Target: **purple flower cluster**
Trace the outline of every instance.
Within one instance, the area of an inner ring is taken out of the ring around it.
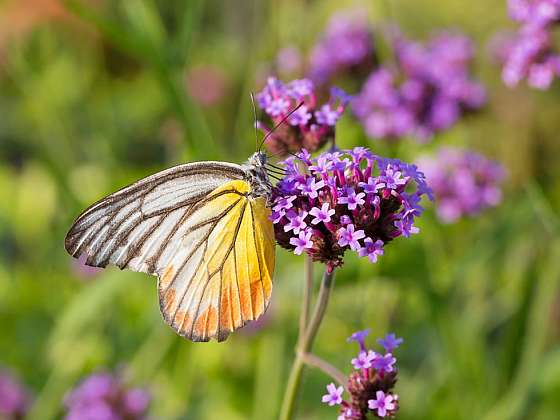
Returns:
[[[515,86],[525,78],[530,86],[540,89],[547,89],[555,78],[560,76],[560,56],[554,49],[551,30],[560,22],[560,0],[508,0],[508,6],[510,17],[521,24],[516,36],[502,46],[503,51],[500,55],[505,56],[502,78],[505,84],[511,87]]]
[[[393,355],[393,351],[403,342],[403,338],[398,338],[393,334],[389,334],[383,339],[377,341],[384,348],[384,353],[378,353],[366,347],[365,339],[369,333],[369,330],[355,332],[348,340],[358,342],[360,350],[356,358],[353,358],[351,362],[355,370],[349,377],[347,385],[347,390],[350,395],[350,400],[343,400],[344,386],[337,387],[332,383],[327,386],[327,393],[322,397],[322,401],[330,406],[341,405],[338,420],[365,420],[371,415],[381,418],[388,417],[394,417],[398,409],[398,395],[392,392],[397,380],[396,359]]]
[[[147,411],[151,398],[145,390],[138,388],[127,389],[119,378],[107,373],[96,373],[87,378],[66,396],[65,403],[67,409],[66,420],[75,420],[91,419],[100,420],[138,420],[147,418]]]
[[[370,70],[376,61],[375,54],[373,33],[363,11],[355,10],[354,11],[338,13],[332,17],[323,36],[312,50],[309,61],[309,77],[319,84],[324,84],[331,80],[337,75],[344,73],[362,73]]]
[[[269,123],[258,121],[257,126],[268,135],[272,127],[287,118],[286,123],[281,125],[271,134],[266,144],[270,152],[274,154],[286,155],[290,152],[296,152],[304,148],[315,152],[330,139],[334,139],[334,126],[342,114],[350,98],[339,88],[331,88],[331,97],[327,103],[319,104],[317,98],[313,82],[308,79],[294,80],[286,84],[274,77],[270,77],[265,87],[257,96],[258,104],[267,116]],[[295,112],[291,113],[296,108]]]
[[[470,76],[470,67],[473,56],[473,45],[466,36],[445,32],[434,37],[425,45],[407,40],[397,34],[394,44],[397,67],[380,67],[371,74],[363,86],[361,92],[352,100],[353,111],[363,125],[368,136],[377,139],[396,139],[411,135],[422,141],[429,139],[436,133],[450,128],[466,112],[480,108],[485,103],[485,92],[482,86]]]
[[[418,160],[418,165],[426,175],[427,180],[434,193],[439,218],[444,222],[451,223],[463,216],[474,215],[488,207],[496,206],[501,200],[502,195],[500,185],[505,175],[505,171],[501,165],[471,151],[468,151],[448,147],[440,149],[435,157],[424,157]]]
[[[408,236],[419,231],[414,225],[414,220],[424,209],[418,204],[424,194],[432,196],[423,176],[416,166],[404,163],[396,159],[383,158],[373,154],[366,148],[358,147],[351,150],[333,151],[320,154],[317,158],[312,158],[306,150],[302,150],[296,157],[289,158],[282,162],[287,174],[273,190],[271,219],[274,224],[276,238],[279,245],[298,254],[305,252],[315,261],[324,262],[330,270],[342,264],[342,255],[349,249],[374,263],[383,252],[385,244],[399,236]]]
[[[10,374],[6,371],[0,371],[0,419],[23,419],[29,408],[31,401],[30,395],[23,385]]]

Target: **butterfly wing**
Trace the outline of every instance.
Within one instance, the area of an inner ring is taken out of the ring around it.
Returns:
[[[194,341],[206,341],[214,337],[223,342],[229,333],[262,315],[267,308],[270,298],[275,257],[274,252],[274,234],[272,224],[268,219],[270,212],[266,207],[264,198],[251,199],[247,196],[250,186],[244,181],[232,181],[210,193],[193,212],[188,222],[177,234],[176,238],[182,242],[177,248],[179,252],[162,255],[158,285],[161,310],[167,323],[181,335]]]
[[[123,268],[155,274],[155,267],[148,258],[155,252],[165,247],[167,239],[180,225],[190,209],[210,192],[229,181],[244,178],[243,170],[237,165],[218,162],[197,162],[174,167],[145,178],[108,196],[89,207],[77,218],[67,234],[65,241],[66,250],[75,257],[86,254],[86,265],[104,267],[111,263]]]
[[[238,165],[215,162],[202,162],[177,166],[146,178],[107,197],[91,206],[79,216],[67,235],[65,245],[68,252],[75,257],[86,254],[86,264],[101,267],[111,263],[121,267],[157,275],[161,310],[166,321],[182,336],[197,341],[206,341],[213,337],[224,340],[230,332],[259,317],[265,310],[269,302],[274,264],[274,236],[264,199],[249,199],[250,186],[243,180],[244,172]]]

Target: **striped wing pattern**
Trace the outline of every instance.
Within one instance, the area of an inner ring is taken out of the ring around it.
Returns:
[[[177,166],[143,179],[115,193],[96,203],[82,213],[67,234],[65,245],[68,252],[75,257],[86,254],[86,265],[104,267],[110,263],[119,267],[157,275],[161,309],[165,319],[181,336],[197,341],[206,341],[213,337],[224,340],[230,332],[262,314],[269,301],[274,260],[274,239],[271,225],[263,199],[251,199],[247,194],[251,188],[243,179],[244,173],[239,165],[217,162],[202,162]]]
[[[176,234],[184,241],[179,247],[180,251],[170,258],[163,258],[168,262],[161,270],[158,285],[161,309],[165,319],[179,334],[194,341],[207,341],[214,336],[221,342],[234,330],[259,317],[267,308],[270,298],[274,265],[274,235],[272,225],[268,219],[269,213],[262,198],[254,200],[248,198],[246,194],[249,190],[248,184],[243,181],[233,181],[212,192],[191,215],[188,222]]]

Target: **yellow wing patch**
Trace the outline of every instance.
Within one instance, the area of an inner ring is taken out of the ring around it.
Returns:
[[[214,190],[204,199],[194,213],[187,221],[190,225],[183,236],[185,252],[178,250],[175,256],[169,259],[167,265],[158,270],[160,306],[165,320],[181,335],[195,341],[208,341],[211,337],[222,341],[234,330],[259,317],[265,312],[270,299],[275,259],[273,226],[269,219],[270,212],[263,198],[252,199],[248,195],[251,187],[244,181],[231,181]]]

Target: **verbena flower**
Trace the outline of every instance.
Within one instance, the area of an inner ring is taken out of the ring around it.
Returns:
[[[280,75],[294,75],[300,73],[303,66],[303,58],[301,53],[299,49],[293,46],[285,47],[278,51],[275,61],[275,65],[276,69]]]
[[[419,231],[414,225],[415,218],[424,210],[419,204],[422,196],[431,194],[423,175],[415,166],[393,159],[382,158],[361,147],[351,150],[326,152],[313,159],[305,149],[295,157],[289,158],[282,162],[286,170],[286,175],[273,190],[272,216],[277,241],[281,246],[298,254],[305,252],[315,261],[324,262],[330,270],[342,264],[342,257],[348,249],[376,263],[378,257],[383,254],[385,245],[395,238]]]
[[[464,216],[474,215],[486,208],[496,206],[502,199],[501,184],[505,176],[505,172],[502,166],[496,162],[487,159],[478,153],[449,147],[440,149],[434,157],[423,157],[418,161],[418,165],[425,174],[429,185],[433,190],[437,207],[437,213],[442,222],[451,223]]]
[[[264,112],[266,116],[266,121],[258,121],[257,125],[265,134],[269,134],[270,130],[284,119],[301,103],[300,107],[288,117],[286,123],[277,127],[267,140],[266,146],[271,153],[285,156],[290,152],[296,152],[304,148],[310,151],[315,151],[322,147],[327,141],[334,139],[335,125],[342,114],[351,98],[340,89],[332,87],[330,99],[326,103],[320,104],[317,98],[313,82],[308,79],[294,80],[286,84],[274,77],[270,77],[265,87],[257,96],[258,105]]]
[[[502,78],[506,85],[512,87],[517,86],[522,80],[526,80],[529,86],[539,89],[547,89],[556,77],[560,76],[560,57],[555,48],[553,42],[552,30],[560,21],[560,0],[508,0],[508,6],[509,16],[521,24],[516,34],[503,41],[497,55],[503,63]]]
[[[536,26],[546,26],[560,22],[560,0],[508,0],[508,11],[511,18],[516,21],[524,24],[528,24]]]
[[[332,383],[327,386],[328,394],[323,396],[322,402],[332,405],[340,405],[340,414],[337,420],[364,420],[374,417],[384,418],[394,416],[398,410],[398,395],[392,392],[397,380],[396,358],[389,352],[382,354],[367,348],[365,340],[370,330],[365,330],[353,334],[348,340],[358,342],[360,349],[358,356],[351,361],[355,371],[350,374],[346,386],[346,391],[349,395],[348,399],[343,398],[344,390],[343,386],[337,387]],[[390,342],[391,351],[395,350],[403,342],[402,338],[397,338],[394,334],[390,334],[382,341],[385,343]]]
[[[548,29],[536,26],[526,25],[521,28],[514,37],[512,37],[511,41],[503,46],[504,50],[501,54],[504,58],[504,64],[502,72],[502,78],[505,84],[510,87],[517,86],[522,80],[526,79],[529,86],[539,89],[546,89],[550,86],[554,79],[560,75],[560,55],[554,50],[552,35]]]
[[[66,420],[74,420],[94,418],[101,420],[138,420],[147,418],[147,412],[150,401],[150,396],[145,390],[138,388],[128,388],[122,383],[121,379],[108,373],[97,373],[88,377],[65,397],[66,415]]]
[[[466,113],[480,108],[485,103],[485,91],[481,84],[471,77],[470,68],[474,50],[471,42],[467,37],[454,33],[444,32],[435,36],[426,44],[407,40],[400,35],[396,36],[394,43],[396,66],[378,68],[371,74],[352,103],[353,112],[361,122],[368,136],[375,139],[397,139],[407,136],[413,136],[422,141],[430,139],[435,133],[449,129]]]
[[[374,43],[374,37],[365,13],[359,10],[336,13],[331,19],[323,35],[311,52],[309,66],[309,77],[319,84],[324,84],[341,74],[360,74],[369,72],[376,61]]]
[[[12,375],[6,371],[0,369],[0,418],[5,419],[23,419],[28,411],[31,402],[31,398],[29,393],[21,383]]]

